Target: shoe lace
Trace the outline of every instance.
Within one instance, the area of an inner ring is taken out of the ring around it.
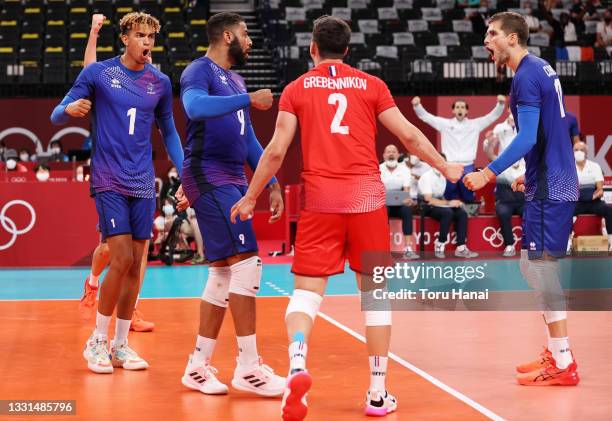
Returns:
[[[96,337],[94,346],[92,348],[92,353],[97,357],[101,357],[107,355],[108,355],[108,341],[105,339],[101,339],[97,338]]]
[[[263,363],[263,361],[262,357],[259,357],[259,361],[258,362],[259,368],[267,374],[271,376],[275,375],[273,369],[269,366]]]
[[[143,316],[141,312],[140,311],[135,309],[133,313],[133,320],[139,320],[137,321],[143,320]]]
[[[208,379],[209,378],[216,375],[218,372],[218,370],[214,367],[210,365],[206,364],[205,364],[203,368],[203,371],[204,377]]]

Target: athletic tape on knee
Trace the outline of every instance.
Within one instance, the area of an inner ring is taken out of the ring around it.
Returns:
[[[227,308],[229,299],[229,289],[231,274],[230,268],[226,266],[222,267],[209,267],[209,273],[207,282],[201,299],[209,303],[220,307]]]
[[[541,259],[527,260],[526,251],[522,250],[520,266],[521,272],[530,286],[534,289],[539,307],[545,316],[547,323],[551,323],[545,315],[550,312],[549,316],[553,319],[560,317],[557,321],[565,318],[566,306],[566,297],[560,283],[559,274],[559,261],[554,261]]]
[[[229,292],[240,295],[255,297],[259,291],[262,273],[262,260],[257,256],[253,256],[230,266],[231,272],[231,278],[229,286]]]
[[[392,323],[391,303],[387,298],[383,299],[376,299],[374,295],[373,291],[362,291],[360,294],[361,309],[364,315],[365,326],[390,326]]]
[[[295,289],[287,307],[285,318],[292,313],[305,313],[312,319],[313,323],[319,310],[323,297],[315,292],[301,289]]]
[[[542,313],[544,317],[546,324],[550,324],[556,322],[567,319],[567,312],[565,311],[543,311]]]

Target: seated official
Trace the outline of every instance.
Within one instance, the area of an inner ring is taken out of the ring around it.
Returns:
[[[448,239],[448,235],[451,223],[454,222],[455,228],[457,235],[457,247],[455,251],[455,257],[473,258],[478,256],[478,254],[469,250],[466,245],[466,240],[468,221],[468,215],[461,201],[456,199],[450,200],[446,200],[444,197],[447,182],[443,175],[433,168],[421,176],[418,184],[419,190],[419,194],[425,202],[424,207],[425,215],[437,220],[440,224],[439,235],[434,244],[435,248],[435,256],[438,258],[445,258],[445,244]]]
[[[514,192],[511,187],[512,184],[517,178],[525,173],[525,165],[522,159],[507,169],[497,177],[495,193],[496,201],[496,213],[500,222],[501,232],[504,242],[505,248],[503,252],[503,257],[511,257],[516,255],[515,242],[512,230],[512,216],[517,215],[522,216],[524,208],[525,196],[523,192]]]
[[[381,178],[387,192],[400,191],[410,192],[411,180],[411,175],[407,166],[403,163],[398,163],[399,152],[395,145],[388,145],[385,149],[383,155],[384,162],[380,164]],[[401,206],[387,206],[388,216],[401,218],[402,222],[402,229],[405,239],[406,247],[404,253],[406,258],[416,259],[420,256],[414,252],[412,213],[412,207],[413,203],[412,199],[406,198]]]
[[[593,214],[601,216],[605,219],[605,224],[608,236],[609,249],[612,253],[612,207],[602,200],[603,194],[603,184],[604,180],[603,173],[599,164],[593,161],[586,159],[587,153],[587,145],[583,142],[576,142],[574,145],[574,154],[578,176],[580,192],[580,196],[575,209],[574,215],[587,214]]]

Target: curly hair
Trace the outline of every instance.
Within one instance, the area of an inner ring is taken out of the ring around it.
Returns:
[[[138,25],[146,25],[151,26],[155,33],[159,33],[160,29],[160,24],[159,20],[152,16],[146,13],[138,12],[132,12],[127,14],[122,17],[119,24],[120,28],[120,33],[125,36],[132,28]]]

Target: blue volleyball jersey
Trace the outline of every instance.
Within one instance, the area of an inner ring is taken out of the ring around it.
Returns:
[[[155,194],[152,155],[151,130],[154,119],[165,119],[172,116],[172,88],[169,78],[150,64],[146,64],[143,71],[133,71],[126,68],[121,62],[119,56],[111,59],[89,65],[81,73],[67,95],[73,99],[88,98],[92,103],[91,118],[92,128],[91,186],[93,194],[111,190],[129,196],[143,198],[154,198]]]
[[[184,191],[192,204],[203,193],[222,185],[232,184],[248,186],[244,168],[248,152],[247,135],[251,123],[248,107],[227,114],[198,121],[187,118],[185,157],[182,181]],[[189,64],[181,76],[181,96],[190,89],[198,89],[206,91],[210,96],[229,96],[246,93],[246,87],[242,78],[235,72],[223,69],[207,57],[201,57]]]
[[[576,201],[578,197],[578,181],[571,140],[569,138],[568,119],[565,109],[563,94],[560,81],[554,69],[544,60],[530,54],[523,58],[518,67],[512,82],[510,94],[510,107],[517,125],[517,130],[520,130],[517,110],[517,106],[532,106],[540,109],[540,114],[536,144],[525,157],[526,165],[526,184],[525,196],[526,200]]]

